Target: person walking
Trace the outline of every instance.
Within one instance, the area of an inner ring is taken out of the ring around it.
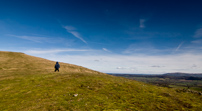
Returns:
[[[58,71],[59,73],[59,70],[60,66],[58,62],[56,62],[55,67],[55,72]]]

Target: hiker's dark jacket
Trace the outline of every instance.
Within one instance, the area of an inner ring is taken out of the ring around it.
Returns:
[[[61,68],[60,67],[59,63],[57,62],[56,61],[55,68],[57,69]]]

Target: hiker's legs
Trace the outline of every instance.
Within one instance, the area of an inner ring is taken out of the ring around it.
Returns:
[[[58,71],[60,70],[55,68],[55,72],[57,71],[60,72]]]

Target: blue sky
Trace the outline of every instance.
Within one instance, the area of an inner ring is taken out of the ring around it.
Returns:
[[[5,51],[23,52],[27,54],[61,62],[65,62],[82,66],[95,70],[107,73],[125,73],[148,74],[159,74],[173,72],[202,73],[202,7],[201,9],[202,2],[199,0],[146,0],[0,0],[0,50]]]

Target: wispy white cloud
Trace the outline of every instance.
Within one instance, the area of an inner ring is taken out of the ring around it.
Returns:
[[[107,52],[112,52],[108,50],[109,49],[103,48],[102,49]]]
[[[195,64],[193,64],[191,68],[194,68],[199,67]]]
[[[140,19],[140,26],[138,27],[142,28],[145,28],[145,23],[146,19]]]
[[[128,29],[123,32],[131,36],[130,39],[146,39],[160,37],[164,37],[162,38],[166,37],[164,38],[170,37],[168,38],[178,37],[182,37],[182,34],[180,33],[164,32],[156,32],[142,31],[138,31],[136,28],[132,27]],[[143,24],[142,28],[144,26]]]
[[[195,33],[193,37],[196,38],[201,38],[202,36],[202,28],[199,28]]]
[[[84,49],[52,49],[48,50],[28,50],[24,51],[25,53],[32,54],[54,54],[64,52],[83,52],[90,51],[94,51],[96,50]]]
[[[128,68],[122,67],[118,67],[115,69],[126,69]]]
[[[127,47],[129,48],[127,48],[121,53],[126,54],[154,54],[165,53],[169,53],[173,51],[174,50],[168,49],[161,50],[154,47],[151,43],[147,42],[141,42],[143,43],[131,44]]]
[[[191,41],[191,43],[198,44],[202,44],[202,39],[198,39],[198,40]]]
[[[17,37],[18,38],[27,40],[39,43],[41,43],[45,41],[46,42],[50,39],[46,37],[32,36],[28,36],[24,35],[24,36],[15,35],[7,34],[7,36]]]
[[[75,36],[75,37],[79,39],[85,43],[87,44],[87,43],[77,31],[75,27],[69,26],[64,26],[63,29],[64,27],[67,31],[68,32]]]
[[[150,67],[159,68],[162,66],[156,65],[154,65]]]
[[[181,42],[175,50],[176,53],[179,49],[180,49],[184,42]]]

